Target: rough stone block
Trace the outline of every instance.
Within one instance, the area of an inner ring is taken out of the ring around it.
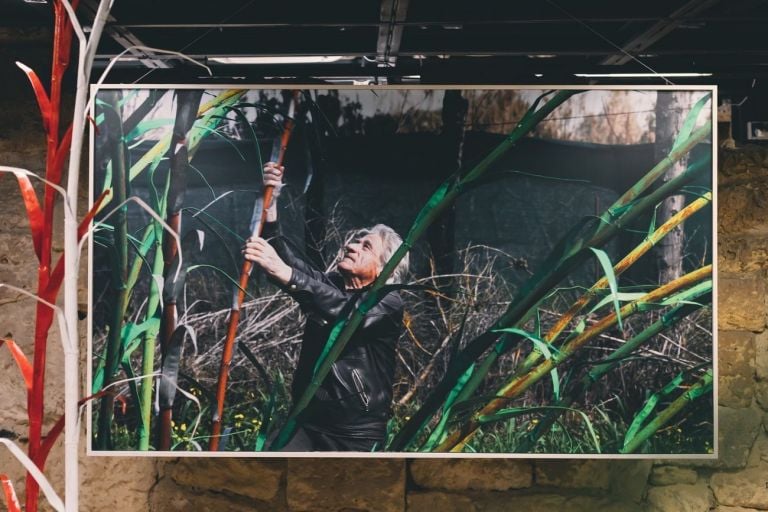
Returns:
[[[650,483],[655,486],[664,486],[678,484],[686,484],[691,485],[696,483],[698,478],[697,472],[692,469],[673,466],[658,466],[653,468],[650,479]]]
[[[768,380],[761,380],[756,383],[755,390],[755,395],[757,402],[763,410],[768,410]]]
[[[576,460],[574,461],[536,461],[535,468],[536,482],[541,485],[572,488],[609,489],[611,481],[611,460]]]
[[[768,268],[768,237],[764,236],[751,236],[737,235],[735,236],[723,236],[718,239],[718,263],[720,272],[735,273],[755,272]]]
[[[266,502],[270,502],[276,498],[285,466],[282,461],[264,461],[256,459],[202,458],[190,459],[184,458],[175,463],[170,463],[165,466],[165,472],[177,484],[197,489],[228,493]]]
[[[721,506],[717,506],[714,510],[714,512],[755,512],[755,509],[751,508],[739,507]]]
[[[620,499],[624,501],[641,502],[644,496],[653,465],[653,460],[614,460],[610,462],[610,472],[611,476],[610,487],[610,496],[616,499]]]
[[[719,288],[718,294],[719,302],[718,326],[722,330],[733,330],[762,331],[765,326],[765,282],[763,277],[758,273],[747,275],[742,275],[738,277],[720,277],[718,282]]]
[[[709,512],[712,502],[709,489],[705,483],[701,482],[694,485],[678,484],[659,487],[653,487],[649,489],[647,501],[647,512]]]
[[[80,459],[80,503],[79,510],[83,512],[111,510],[125,512],[142,512],[147,510],[149,506],[149,492],[155,486],[157,479],[156,459],[147,457],[89,457]]]
[[[759,434],[752,447],[748,460],[747,467],[756,467],[761,465],[768,464],[768,435],[764,429]]]
[[[766,227],[765,219],[768,214],[768,204],[764,199],[768,190],[768,182],[764,179],[757,179],[758,175],[753,168],[744,170],[752,175],[744,173],[744,178],[732,180],[720,184],[718,202],[720,206],[718,213],[718,234],[729,235],[739,233],[749,233],[756,234],[765,233]],[[765,170],[760,170],[759,175],[765,176]]]
[[[152,512],[188,512],[211,511],[244,512],[276,512],[287,509],[281,504],[268,504],[261,502],[257,502],[241,496],[235,496],[212,492],[196,491],[189,488],[177,485],[171,478],[162,478],[149,494],[149,508],[136,509],[136,512],[140,510],[148,510]],[[129,510],[118,507],[111,510]]]
[[[467,490],[492,490],[501,491],[528,487],[532,485],[533,472],[529,462],[522,460],[480,459],[419,459],[412,462],[410,466],[410,473],[417,486],[430,489]]]
[[[760,380],[768,380],[768,332],[763,332],[755,336],[754,340],[755,354],[755,369],[756,377]]]
[[[287,501],[289,509],[294,512],[310,511],[315,512],[344,510],[386,512],[399,512],[403,510],[405,502],[405,461],[390,459],[320,459],[298,458],[288,460]]]
[[[710,484],[717,502],[721,505],[745,507],[764,510],[768,509],[768,487],[765,483],[768,479],[768,463],[757,467],[748,469],[735,473],[717,473],[712,476]]]
[[[719,407],[719,433],[718,438],[719,446],[718,459],[713,465],[724,468],[742,468],[746,466],[750,450],[761,428],[762,418],[761,412],[754,408],[733,409],[724,407]]]
[[[458,494],[431,491],[427,492],[417,492],[409,492],[407,498],[407,508],[408,512],[433,512],[437,511],[444,512],[475,512],[478,510],[470,497]]]
[[[718,443],[719,450],[717,459],[662,459],[655,461],[658,464],[682,467],[731,469],[744,468],[747,464],[751,450],[757,436],[762,431],[763,412],[754,406],[747,408],[718,407],[719,422]]]
[[[750,406],[754,395],[755,387],[754,377],[755,363],[754,334],[744,331],[720,331],[718,341],[719,381],[719,389],[718,400],[720,405],[737,408]]]
[[[643,507],[634,503],[615,500],[607,497],[601,497],[578,495],[547,494],[513,495],[509,493],[489,492],[483,493],[475,492],[470,495],[476,509],[485,512],[507,512],[511,511],[538,512],[592,512],[596,511],[605,512],[640,512]]]

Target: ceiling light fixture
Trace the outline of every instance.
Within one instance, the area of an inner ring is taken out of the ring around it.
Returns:
[[[324,81],[328,83],[342,85],[370,85],[375,83],[375,77],[344,77],[322,76],[316,76],[315,78]]]
[[[675,78],[698,77],[705,77],[712,76],[712,73],[679,72],[681,73],[578,73],[573,75],[582,78]]]
[[[249,56],[227,57],[210,57],[207,61],[220,64],[248,65],[269,64],[303,64],[326,63],[332,63],[342,61],[350,61],[355,58],[351,56],[322,56],[300,55],[293,55],[289,56]]]

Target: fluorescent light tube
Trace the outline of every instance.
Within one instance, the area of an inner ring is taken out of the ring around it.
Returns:
[[[588,78],[653,78],[655,77],[664,78],[703,77],[712,76],[712,73],[680,72],[682,73],[589,73],[573,74],[577,77]]]
[[[208,59],[211,62],[222,64],[249,65],[252,64],[300,64],[323,63],[331,63],[346,60],[351,60],[355,57],[347,56],[323,56],[297,55],[295,56],[249,56],[227,57],[212,57]]]

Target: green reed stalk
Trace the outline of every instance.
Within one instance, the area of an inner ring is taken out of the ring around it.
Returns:
[[[600,247],[617,234],[627,225],[642,213],[652,208],[662,199],[689,183],[710,168],[711,157],[707,155],[691,165],[685,172],[644,196],[638,197],[631,203],[622,204],[620,210],[613,211],[617,201],[600,219],[585,226],[578,225],[568,233],[552,251],[540,268],[522,287],[517,297],[491,328],[468,343],[451,361],[443,378],[422,406],[401,429],[390,444],[389,448],[396,451],[402,451],[415,440],[416,435],[424,428],[429,420],[437,411],[465,371],[480,358],[485,351],[496,343],[501,335],[498,330],[522,324],[548,295],[551,290],[574,269],[592,254],[590,247]],[[523,339],[519,334],[504,333],[502,350],[507,350]],[[603,224],[605,218],[612,218],[610,222]],[[699,132],[691,137],[703,137]],[[640,180],[646,182],[646,188],[651,184],[645,180]]]
[[[552,370],[570,357],[588,342],[615,325],[619,316],[625,318],[638,312],[646,310],[649,306],[666,298],[685,288],[690,287],[711,276],[712,270],[712,265],[707,265],[655,289],[621,308],[620,312],[613,312],[607,315],[564,345],[556,355],[542,362],[527,373],[511,380],[503,386],[493,399],[440,445],[436,451],[460,451],[479,426],[478,417],[492,414],[508,404],[510,400],[517,397]]]
[[[142,356],[141,373],[142,377],[139,401],[139,408],[141,412],[141,420],[137,431],[138,443],[138,450],[143,451],[149,450],[151,434],[152,396],[154,378],[149,376],[154,373],[154,362],[157,336],[158,337],[160,328],[158,323],[157,327],[150,328],[144,334],[142,345]],[[146,318],[151,318],[155,316],[160,302],[161,292],[156,281],[152,278],[148,301]],[[162,252],[156,250],[153,258],[152,273],[157,276],[162,272],[163,266]]]
[[[632,453],[638,449],[641,445],[680,412],[696,399],[710,392],[713,386],[713,373],[712,369],[708,369],[702,377],[693,385],[663,410],[645,427],[636,434],[629,443],[624,446],[619,452],[624,454]]]
[[[104,372],[104,387],[111,383],[118,369],[120,357],[122,327],[127,306],[128,291],[126,285],[127,281],[128,245],[127,205],[122,205],[115,214],[113,238],[113,256],[111,264],[111,286],[115,296],[107,342]],[[113,195],[119,204],[124,202],[127,196],[128,185],[124,141],[122,135],[122,127],[121,110],[119,105],[120,95],[119,91],[108,90],[102,93],[104,107],[104,125],[107,135],[107,146],[111,157],[113,177]],[[111,431],[114,403],[114,395],[108,394],[100,399],[100,409],[96,442],[97,449],[104,450],[109,449],[111,444]]]
[[[676,295],[669,300],[672,304],[676,303],[680,304],[665,314],[658,320],[622,345],[607,357],[604,362],[596,365],[586,374],[570,393],[556,403],[557,407],[569,408],[579,397],[584,397],[592,385],[608,373],[642,345],[658,334],[674,326],[684,318],[702,308],[702,304],[685,303],[681,302],[698,300],[702,295],[711,294],[711,282],[704,287],[696,287]],[[546,434],[565,409],[551,409],[548,413],[524,439],[521,444],[516,447],[515,452],[524,453],[532,451],[539,438]]]
[[[712,193],[708,192],[691,203],[669,219],[638,245],[619,262],[613,268],[614,274],[618,276],[628,269],[670,232],[702,208],[710,203],[712,199]],[[604,289],[608,283],[608,279],[604,276],[588,290],[565,312],[545,335],[544,340],[548,342],[553,342],[580,311],[594,299],[598,291]],[[525,373],[532,367],[541,360],[541,352],[535,348],[516,370],[514,376]]]

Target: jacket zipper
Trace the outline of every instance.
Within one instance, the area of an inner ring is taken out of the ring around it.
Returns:
[[[354,368],[351,371],[351,373],[353,382],[362,402],[362,405],[367,412],[370,400],[364,389],[363,382],[358,369]]]

